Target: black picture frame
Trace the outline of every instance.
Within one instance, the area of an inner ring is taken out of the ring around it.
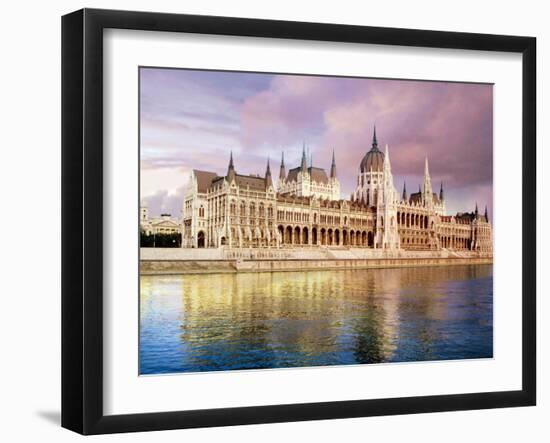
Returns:
[[[207,16],[83,9],[64,16],[62,20],[62,426],[82,434],[94,434],[297,421],[536,405],[536,38],[527,37],[432,31]],[[103,30],[109,28],[321,41],[508,52],[522,54],[523,79],[522,116],[522,183],[523,187],[522,228],[522,390],[493,392],[299,404],[291,404],[122,415],[103,415],[103,302],[102,298],[103,238],[103,111]]]

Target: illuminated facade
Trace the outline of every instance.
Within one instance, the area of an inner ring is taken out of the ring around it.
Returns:
[[[357,247],[389,250],[474,251],[492,254],[492,230],[486,213],[480,216],[477,206],[474,212],[445,215],[445,201],[442,185],[438,193],[433,193],[427,157],[425,161],[423,187],[408,197],[405,187],[400,194],[394,186],[388,146],[383,151],[379,150],[375,129],[371,148],[360,162],[356,188],[349,199],[341,199],[334,152],[329,175],[324,169],[308,165],[304,148],[301,165],[286,172],[284,157],[281,161],[278,186],[274,187],[269,161],[263,176],[237,174],[231,154],[226,175],[220,176],[213,172],[193,170],[183,204],[183,248],[310,248],[321,247],[342,248]]]

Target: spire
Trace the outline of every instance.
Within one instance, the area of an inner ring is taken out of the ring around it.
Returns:
[[[429,169],[428,158],[426,155],[425,160],[424,177],[425,182],[427,177],[428,181],[430,178]],[[431,183],[430,184],[431,186]]]
[[[431,185],[431,181],[429,171],[428,158],[426,155],[425,159],[424,178],[424,202],[428,203],[432,202],[433,198],[433,194]]]
[[[403,189],[402,200],[406,202],[407,200],[406,181],[405,183],[404,181]]]
[[[303,147],[301,165],[301,169],[304,173],[307,169],[307,162],[305,150],[305,142],[303,142]]]
[[[378,144],[376,134],[376,127],[374,124],[374,129],[372,143],[372,148],[373,150],[377,150],[378,148]]]
[[[230,152],[230,159],[228,168],[228,172],[230,169],[234,169],[233,158],[232,153],[232,149]]]
[[[475,218],[477,219],[479,214],[478,207],[478,205],[476,201],[475,210]]]
[[[335,156],[335,152],[333,148],[332,158],[332,162],[331,166],[330,177],[335,179],[336,177],[336,167]]]
[[[444,200],[443,183],[441,182],[439,197],[440,202],[442,202]]]
[[[228,181],[230,181],[234,179],[235,175],[235,170],[234,166],[233,161],[232,151],[230,151],[230,159],[228,167],[227,176]]]
[[[279,182],[281,183],[285,180],[286,176],[286,173],[284,159],[284,151],[282,151],[281,161],[279,178]]]
[[[487,222],[489,222],[488,215],[487,205],[485,205],[485,210],[484,215],[486,223]]]
[[[384,164],[384,168],[388,170],[386,171],[391,173],[391,165],[389,155],[389,149],[388,144],[385,145]]]
[[[265,176],[265,182],[266,188],[272,187],[273,189],[273,183],[271,175],[270,166],[269,156],[268,155],[266,171]]]

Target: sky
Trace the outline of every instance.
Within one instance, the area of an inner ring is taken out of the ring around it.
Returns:
[[[231,150],[237,173],[264,175],[268,158],[276,185],[283,150],[287,170],[299,165],[304,143],[315,166],[329,170],[334,149],[343,198],[349,198],[355,187],[360,161],[371,146],[374,124],[380,148],[388,144],[395,186],[400,193],[405,181],[408,193],[416,192],[423,181],[424,161],[427,155],[434,192],[443,184],[448,214],[473,210],[477,201],[481,212],[487,204],[490,218],[492,213],[493,125],[493,85],[484,84],[292,75],[154,68],[140,68],[140,194],[153,217],[165,212],[179,218],[185,189],[192,169],[208,170],[225,176]]]

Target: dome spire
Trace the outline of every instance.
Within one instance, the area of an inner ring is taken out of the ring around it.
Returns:
[[[360,164],[360,173],[378,172],[383,172],[385,165],[384,153],[379,150],[376,132],[376,127],[374,126],[372,142],[372,146],[370,150],[366,153],[362,160]]]
[[[305,148],[305,140],[303,143],[302,158],[301,165],[301,169],[304,173],[307,169],[307,162]]]
[[[336,178],[336,170],[335,153],[334,149],[333,147],[332,157],[332,161],[330,175],[331,178]]]

